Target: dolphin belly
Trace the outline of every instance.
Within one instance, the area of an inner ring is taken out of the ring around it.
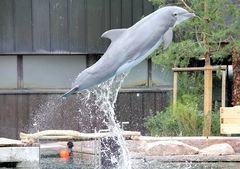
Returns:
[[[145,53],[142,53],[142,55],[140,54],[141,55],[136,58],[138,59],[131,60],[119,67],[117,71],[116,70],[116,75],[118,75],[122,73],[130,71],[130,70],[141,62],[145,59],[151,54],[159,47],[162,42],[162,38],[160,38],[160,40],[149,50]]]
[[[106,60],[110,61],[110,59],[108,56],[108,54],[104,54],[100,60],[90,67],[82,71],[75,80],[71,89],[63,95],[63,97],[67,97],[83,90],[91,88],[113,77],[114,76],[117,69],[117,67],[112,60],[111,64],[112,63],[111,65],[106,65]]]

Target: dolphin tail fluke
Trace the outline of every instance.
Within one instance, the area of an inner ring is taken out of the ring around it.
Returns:
[[[76,92],[78,89],[78,87],[75,87],[73,88],[67,92],[61,97],[66,98],[74,94],[76,94]]]

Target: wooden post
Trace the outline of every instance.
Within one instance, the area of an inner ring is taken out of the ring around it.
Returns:
[[[219,70],[219,66],[211,66],[210,62],[210,58],[209,53],[206,53],[205,67],[200,67],[180,68],[172,68],[173,72],[174,72],[173,77],[173,109],[175,109],[176,102],[177,98],[177,73],[179,72],[204,71],[204,111],[203,134],[204,136],[208,136],[211,135],[211,123],[212,103],[212,72],[215,71]],[[226,76],[226,66],[221,66],[220,69],[221,69],[223,73],[222,78],[222,106],[224,105],[225,107],[225,96]]]
[[[221,102],[221,107],[225,107],[225,104],[226,100],[225,102],[226,94],[226,70],[223,70],[222,73],[222,87]]]
[[[206,136],[210,136],[211,134],[211,120],[212,102],[212,71],[211,66],[205,66],[204,75],[204,118],[203,131],[203,135]]]
[[[174,112],[176,108],[177,96],[177,84],[178,72],[174,71],[173,74],[173,108]]]

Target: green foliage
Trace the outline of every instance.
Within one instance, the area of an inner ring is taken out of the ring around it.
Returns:
[[[203,109],[202,104],[203,106],[203,95],[204,91],[203,84],[204,82],[203,77],[203,73],[198,72],[196,73],[190,73],[184,72],[186,73],[179,73],[178,76],[178,97],[181,101],[182,100],[186,97],[182,97],[187,94],[187,95],[191,95],[194,97],[194,101],[198,103],[199,107],[198,105],[199,110],[201,110]]]
[[[191,58],[204,58],[205,54],[209,53],[214,61],[219,61],[219,62],[230,54],[234,46],[240,52],[240,7],[228,0],[200,0],[148,0],[160,6],[173,5],[181,6],[187,8],[188,11],[193,12],[198,16],[196,18],[179,25],[175,28],[174,37],[174,41],[166,51],[159,49],[152,54],[152,60],[163,67],[168,68],[174,65],[178,67],[187,67]],[[192,135],[201,135],[202,131],[203,111],[203,81],[202,74],[193,74],[183,73],[179,75],[178,82],[178,98],[175,112],[171,104],[164,112],[158,112],[154,115],[146,119],[146,126],[150,132],[151,135],[165,136]],[[220,128],[219,119],[219,108],[218,106],[212,114],[212,135],[219,135]],[[205,3],[207,1],[208,12],[204,11]]]
[[[174,112],[173,110],[173,106],[171,105],[166,108],[166,111],[159,112],[147,118],[145,122],[145,125],[152,136],[194,136],[202,134],[203,122],[203,84],[203,74],[198,72],[196,73],[179,73],[178,90],[178,98],[176,107]],[[215,104],[214,112],[213,110],[212,115],[212,135],[219,135],[220,130],[219,117],[219,105]]]
[[[212,120],[211,124],[212,123],[211,127],[211,131],[212,135],[218,136],[219,134],[220,136],[220,113],[219,109],[220,105],[217,104],[217,101],[214,105],[214,109],[212,113]]]
[[[203,112],[199,111],[198,98],[194,95],[188,94],[184,94],[182,98],[177,101],[177,103],[175,111],[174,112],[173,107],[172,105],[167,108],[166,111],[158,112],[154,115],[147,118],[145,124],[145,125],[152,136],[200,136],[202,135],[203,123]],[[212,112],[212,126],[211,130],[212,134],[216,136],[220,134],[219,110],[215,112]]]
[[[192,9],[186,9],[195,13],[198,17],[179,25],[175,28],[175,32],[174,39],[175,43],[171,44],[168,50],[164,52],[160,50],[156,51],[153,55],[153,61],[159,64],[166,66],[170,66],[175,65],[179,67],[187,67],[190,58],[197,58],[204,57],[204,54],[208,51],[208,47],[212,58],[216,60],[221,59],[227,56],[230,52],[233,46],[237,47],[237,49],[240,49],[240,9],[237,5],[233,3],[228,0],[208,0],[208,21],[206,21],[206,15],[204,12],[204,0],[201,1],[197,0],[177,0],[169,2],[168,0],[149,0],[152,2],[160,6],[171,5],[176,5],[181,6],[186,8],[186,4]],[[204,42],[204,38],[207,34],[208,38],[208,43]]]
[[[189,112],[190,109],[187,108],[186,105],[180,104],[179,106],[179,103],[177,108],[181,107],[180,108],[178,113],[173,114],[172,108],[168,108],[166,111],[162,112],[157,112],[156,115],[148,117],[146,120],[145,125],[149,131],[151,136],[201,136],[202,134],[202,130],[203,126],[202,121],[203,121],[203,117],[201,113],[196,113],[196,111]],[[220,136],[220,132],[219,111],[215,112],[212,112],[212,124],[211,131],[212,135],[216,136]]]
[[[163,52],[159,50],[155,51],[155,52],[152,57],[153,62],[157,63],[155,64],[159,64],[164,68],[168,68],[172,66],[173,65],[177,65],[180,67],[185,67],[188,65],[191,58],[200,58],[203,54],[205,52],[205,48],[202,47],[197,45],[194,41],[190,40],[186,40],[178,43],[174,43],[170,45],[169,49],[167,51]]]
[[[197,99],[196,97],[192,95],[186,94],[187,95],[183,95],[182,99],[177,101],[176,111],[173,111],[173,106],[168,107],[165,112],[159,112],[154,116],[149,117],[146,121],[145,125],[149,130],[151,135],[156,136],[185,136],[200,135],[202,130],[201,123],[202,116],[198,112],[198,105],[196,101]]]

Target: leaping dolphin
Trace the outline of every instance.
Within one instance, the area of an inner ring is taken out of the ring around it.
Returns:
[[[102,37],[110,39],[111,43],[107,50],[104,54],[95,64],[81,72],[76,79],[71,90],[70,90],[63,95],[63,97],[67,97],[80,91],[86,89],[90,88],[107,80],[114,76],[128,71],[141,62],[151,54],[162,42],[165,50],[170,44],[172,40],[173,34],[173,28],[180,23],[195,16],[195,13],[190,13],[186,10],[182,8],[175,6],[167,6],[159,9],[145,17],[131,27],[127,29],[115,29],[107,31],[101,35]]]

